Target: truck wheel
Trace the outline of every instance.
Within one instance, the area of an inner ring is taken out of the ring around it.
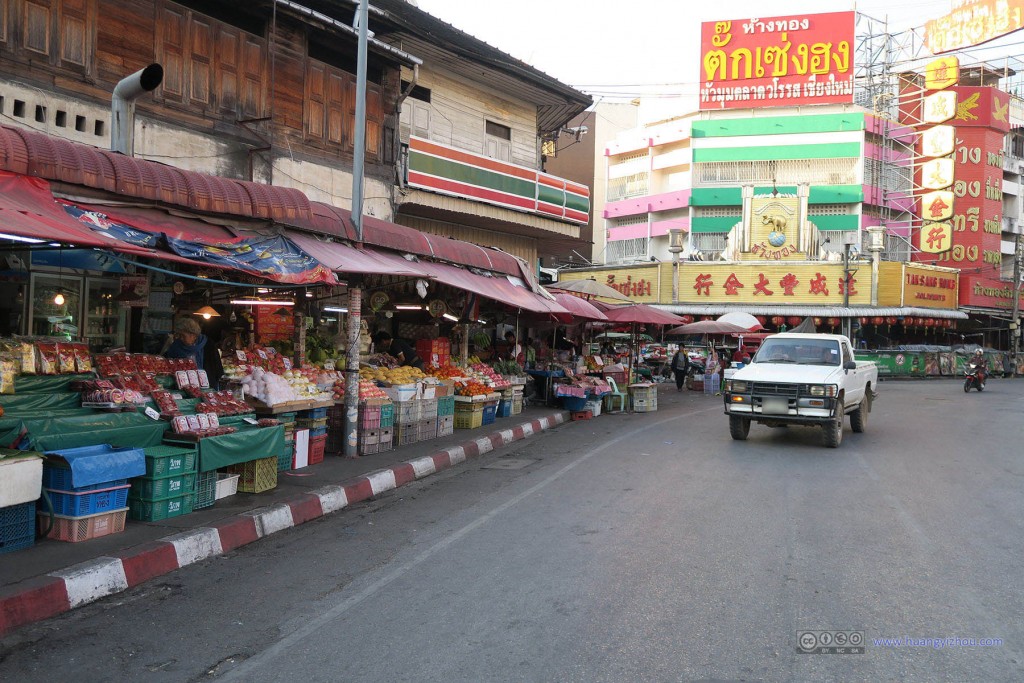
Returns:
[[[844,407],[842,403],[842,397],[839,397],[836,409],[836,414],[833,421],[823,426],[823,445],[830,448],[836,448],[841,444],[844,424]]]
[[[861,433],[865,432],[868,419],[868,414],[870,411],[870,400],[866,394],[857,409],[851,413],[851,426],[854,433]],[[870,387],[868,387],[867,391],[870,391]]]
[[[730,416],[729,419],[730,435],[735,440],[746,440],[749,432],[750,424],[750,419],[737,416]]]

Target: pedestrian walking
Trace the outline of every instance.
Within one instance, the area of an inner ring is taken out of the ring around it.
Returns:
[[[681,392],[685,382],[690,365],[688,357],[684,349],[680,348],[675,353],[671,360],[670,365],[675,377],[675,381],[677,388],[677,392]]]

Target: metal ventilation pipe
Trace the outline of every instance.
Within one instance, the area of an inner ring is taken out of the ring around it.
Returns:
[[[154,63],[121,80],[114,89],[112,94],[111,141],[111,150],[129,156],[134,156],[134,128],[135,100],[144,93],[153,91],[161,84],[163,77],[162,65]]]

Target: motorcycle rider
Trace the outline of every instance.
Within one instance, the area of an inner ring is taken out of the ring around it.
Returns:
[[[978,379],[980,383],[980,387],[984,390],[987,373],[987,362],[982,349],[978,348],[969,362],[977,367]]]

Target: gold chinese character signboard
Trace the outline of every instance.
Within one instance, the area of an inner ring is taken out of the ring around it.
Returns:
[[[925,123],[939,124],[949,120],[957,113],[957,95],[955,91],[945,91],[941,92],[933,93],[924,98],[923,119]]]
[[[923,132],[921,138],[922,146],[921,155],[931,157],[941,157],[949,155],[953,153],[955,146],[955,127],[947,125],[937,125]]]
[[[792,195],[763,195],[753,197],[751,201],[751,222],[748,228],[748,243],[747,258],[774,260],[802,258],[807,256],[800,252],[799,199]]]
[[[948,56],[946,57],[941,57],[929,63],[925,69],[925,88],[928,90],[942,90],[956,84],[959,79],[959,59],[955,56]]]
[[[922,252],[935,254],[942,253],[949,250],[952,246],[952,241],[953,235],[952,224],[947,222],[937,222],[935,223],[927,222],[921,227],[920,242],[920,249]]]
[[[923,188],[934,190],[939,190],[944,189],[953,184],[954,178],[954,161],[950,158],[943,158],[939,159],[932,159],[921,164],[921,184]]]
[[[1024,0],[970,0],[953,3],[955,8],[943,17],[925,22],[924,46],[933,54],[941,54],[984,43],[1024,28]]]
[[[929,221],[945,221],[952,217],[954,196],[952,191],[944,190],[940,190],[925,194],[922,198],[922,218]]]

